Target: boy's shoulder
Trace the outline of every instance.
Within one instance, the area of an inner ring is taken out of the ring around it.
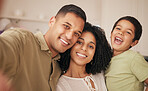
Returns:
[[[138,56],[142,56],[138,51],[130,50],[127,51],[129,55]]]
[[[117,58],[123,58],[124,60],[124,58],[128,59],[132,59],[130,60],[137,58],[144,58],[139,52],[132,50],[128,50],[124,52],[118,55],[117,54]]]
[[[132,50],[128,50],[128,55],[131,59],[136,60],[144,60],[144,56],[142,55],[137,51]]]

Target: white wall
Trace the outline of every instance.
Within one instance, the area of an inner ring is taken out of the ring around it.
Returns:
[[[110,42],[110,33],[114,23],[121,17],[127,15],[131,15],[137,18],[141,23],[143,27],[143,33],[141,38],[138,44],[134,47],[133,46],[133,50],[139,51],[140,53],[144,55],[148,55],[148,40],[147,42],[148,36],[148,16],[147,18],[148,14],[148,0],[102,0],[101,6],[102,4],[101,10],[102,8],[101,17],[101,25],[104,29],[106,32],[107,37]]]
[[[148,0],[3,0],[5,1],[1,17],[5,17],[16,18],[20,20],[18,25],[19,25],[28,29],[35,33],[35,32],[40,31],[42,31],[44,34],[48,29],[48,23],[49,19],[57,13],[57,12],[63,5],[72,3],[77,5],[81,7],[86,13],[88,19],[86,20],[88,21],[92,23],[92,24],[99,25],[105,30],[107,37],[107,38],[110,42],[110,34],[112,27],[116,20],[123,16],[127,15],[131,15],[137,18],[141,23],[143,27],[143,34],[138,45],[136,45],[133,49],[140,52],[140,53],[144,55],[148,55],[148,44],[147,40],[148,36],[147,37],[148,31],[148,17],[147,19],[148,13]]]

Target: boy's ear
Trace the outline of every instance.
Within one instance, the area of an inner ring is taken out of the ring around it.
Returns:
[[[136,45],[138,42],[138,40],[135,40],[131,45],[132,47]]]
[[[56,20],[54,15],[53,17],[51,17],[50,21],[49,19],[49,24],[47,25],[51,26],[53,23],[54,25],[54,23]]]

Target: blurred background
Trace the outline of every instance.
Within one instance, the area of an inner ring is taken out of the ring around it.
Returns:
[[[54,16],[61,7],[66,4],[74,4],[80,6],[86,13],[87,17],[87,21],[95,25],[100,26],[105,30],[106,35],[109,42],[110,44],[110,35],[112,27],[116,20],[123,16],[130,15],[131,15],[137,18],[141,23],[143,27],[143,33],[141,38],[139,44],[132,48],[132,49],[137,51],[141,53],[142,55],[147,56],[148,56],[148,40],[147,42],[148,36],[148,0],[3,0],[3,2],[0,2],[1,11],[0,14],[0,31],[2,31],[5,29],[12,27],[19,27],[24,28],[34,33],[40,31],[44,34],[48,29],[48,22],[51,17]]]

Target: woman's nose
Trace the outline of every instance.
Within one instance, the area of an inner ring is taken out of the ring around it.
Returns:
[[[87,50],[87,46],[85,45],[83,45],[81,49],[85,51]]]

